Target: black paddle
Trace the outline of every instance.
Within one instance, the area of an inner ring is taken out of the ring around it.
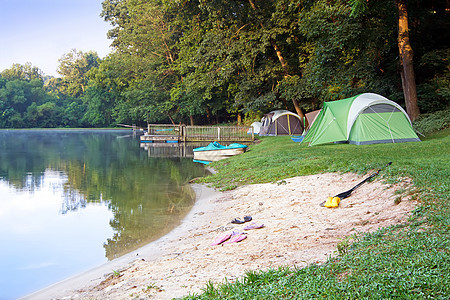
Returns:
[[[386,167],[392,164],[392,162],[389,162],[387,165],[382,168],[379,169],[375,172],[369,176],[352,188],[333,197],[337,197],[341,199],[341,200],[346,198],[350,196],[352,192],[363,184],[371,179],[377,175],[378,175],[381,170]],[[325,206],[323,205],[327,202],[325,201],[321,203],[320,206]]]

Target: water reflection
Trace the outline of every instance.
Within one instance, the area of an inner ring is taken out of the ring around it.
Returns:
[[[22,188],[17,189],[5,180],[0,180],[0,245],[0,263],[4,275],[0,281],[0,299],[14,299],[20,296],[101,263],[105,261],[105,255],[102,244],[108,236],[113,235],[113,231],[108,222],[113,216],[106,203],[99,203],[65,215],[61,214],[61,204],[66,197],[64,189],[67,178],[63,173],[50,170],[45,170],[37,179],[27,175]]]
[[[1,264],[17,271],[16,277],[11,280],[22,284],[20,292],[25,293],[23,286],[32,270],[39,270],[39,280],[30,281],[28,286],[37,288],[36,281],[48,279],[43,285],[48,284],[96,264],[106,257],[112,259],[139,247],[163,235],[172,229],[191,207],[194,200],[193,193],[187,183],[191,178],[205,175],[203,167],[193,164],[190,158],[149,158],[146,152],[139,149],[139,140],[131,138],[120,138],[130,133],[121,131],[28,130],[0,131],[0,244],[10,246],[0,250]],[[47,253],[52,253],[52,259],[48,258]]]
[[[61,214],[65,214],[70,211],[75,211],[81,208],[85,208],[87,204],[86,198],[77,190],[71,187],[68,183],[68,178],[65,173],[57,170],[46,169],[43,174],[36,176],[32,174],[26,174],[23,185],[15,188],[19,192],[27,191],[32,194],[33,194],[37,191],[44,189],[53,194],[61,193],[61,207],[59,213]]]

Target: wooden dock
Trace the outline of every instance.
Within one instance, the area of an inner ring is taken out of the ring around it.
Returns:
[[[148,132],[140,137],[140,141],[143,143],[169,143],[192,142],[211,142],[215,141],[222,142],[250,142],[254,141],[253,127],[249,126],[195,126],[177,125],[155,124],[148,124]]]
[[[194,154],[192,149],[205,146],[209,143],[207,142],[196,142],[184,143],[182,142],[178,143],[146,142],[141,142],[140,147],[148,152],[148,157],[161,157],[165,158],[174,157],[184,157],[193,158]]]
[[[140,141],[143,142],[147,142],[166,143],[178,143],[183,141],[177,136],[172,136],[166,135],[168,136],[160,135],[149,135],[145,134],[140,136]]]

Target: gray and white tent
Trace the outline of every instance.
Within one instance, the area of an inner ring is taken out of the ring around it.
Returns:
[[[267,114],[261,119],[262,125],[259,134],[261,136],[295,135],[301,135],[303,131],[303,122],[300,116],[296,114],[286,110],[277,110],[271,112]]]

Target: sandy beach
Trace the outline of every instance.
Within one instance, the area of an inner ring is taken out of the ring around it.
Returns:
[[[238,279],[250,270],[265,270],[281,266],[302,267],[310,264],[325,262],[329,256],[337,255],[337,245],[342,239],[355,233],[372,232],[381,227],[405,222],[416,203],[404,196],[399,203],[397,190],[407,188],[411,183],[406,179],[395,185],[387,185],[378,180],[363,185],[340,203],[338,208],[326,208],[318,205],[327,198],[349,189],[366,177],[353,174],[325,174],[289,178],[278,182],[243,186],[231,191],[219,192],[202,185],[192,185],[197,195],[197,200],[193,208],[177,228],[167,235],[138,250],[79,275],[44,289],[25,298],[26,299],[170,299],[200,292],[207,282],[221,283],[226,279],[230,282]],[[228,231],[246,232],[246,239],[240,242],[223,245],[210,245],[216,237]],[[232,224],[232,220],[239,217],[242,221],[244,216],[251,216],[253,220],[244,224]],[[243,229],[252,222],[264,224],[264,228],[249,230]]]

